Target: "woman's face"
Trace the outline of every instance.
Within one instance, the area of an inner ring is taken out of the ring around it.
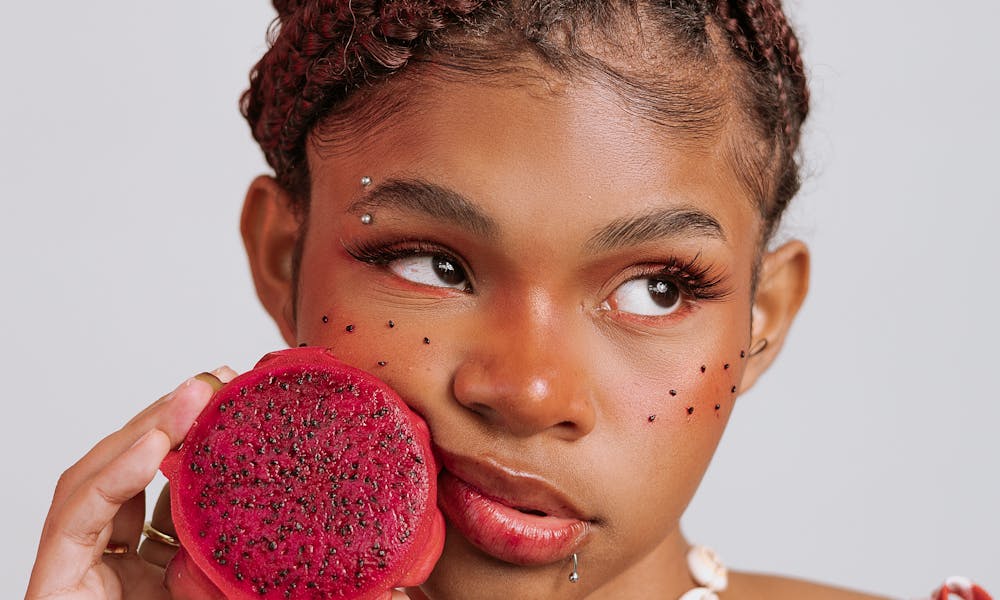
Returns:
[[[722,140],[688,141],[622,110],[616,96],[601,88],[575,84],[556,92],[529,84],[498,86],[452,82],[423,87],[412,103],[347,148],[308,150],[312,184],[308,229],[302,249],[296,322],[282,323],[290,344],[327,345],[341,358],[384,379],[427,421],[443,464],[439,497],[449,525],[444,554],[424,590],[434,598],[547,598],[585,595],[623,597],[687,585],[679,520],[704,473],[733,408],[751,357],[751,277],[760,225],[757,214],[726,158]],[[573,552],[579,555],[580,582],[568,582]],[[275,315],[289,313],[273,299],[264,301]]]

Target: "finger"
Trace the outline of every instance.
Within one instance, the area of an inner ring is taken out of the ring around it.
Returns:
[[[170,495],[168,482],[163,488],[154,507],[150,521],[151,527],[160,532],[176,539],[177,535],[170,515]],[[165,567],[177,551],[176,547],[162,541],[147,536],[139,549],[140,556],[147,561],[158,566]]]
[[[61,476],[54,495],[52,508],[56,510],[63,501],[74,493],[79,485],[90,478],[133,444],[144,433],[155,428],[167,434],[173,447],[180,443],[196,417],[208,402],[212,394],[211,385],[191,377],[172,392],[149,407],[134,418],[122,428],[105,438]]]
[[[138,494],[124,502],[114,516],[112,522],[112,529],[108,543],[127,544],[130,551],[138,548],[145,515],[145,491],[141,490]]]
[[[130,448],[107,465],[91,479],[84,483],[67,499],[62,507],[50,513],[45,524],[32,576],[32,582],[39,582],[35,593],[42,594],[73,588],[79,584],[93,565],[101,559],[111,533],[111,522],[122,504],[137,495],[152,479],[160,463],[170,449],[171,439],[162,431],[154,429],[143,436]]]

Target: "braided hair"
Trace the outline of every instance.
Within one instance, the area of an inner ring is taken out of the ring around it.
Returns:
[[[299,209],[308,210],[308,171],[305,156],[306,137],[334,112],[354,109],[350,101],[395,74],[422,63],[446,65],[466,73],[496,74],[517,55],[527,53],[560,72],[598,70],[629,94],[656,100],[669,95],[661,84],[672,76],[661,65],[653,77],[636,78],[587,53],[579,39],[588,33],[601,32],[619,48],[628,44],[620,26],[630,18],[641,26],[652,22],[663,36],[669,54],[736,67],[739,107],[754,131],[753,152],[735,151],[730,153],[753,195],[763,221],[762,242],[768,240],[799,185],[797,149],[809,105],[809,95],[799,44],[778,0],[272,0],[279,15],[268,32],[269,49],[250,73],[250,86],[241,99],[241,109],[279,182],[288,190]],[[690,93],[666,107],[669,118],[656,121],[693,130],[709,128],[721,111],[711,94]]]

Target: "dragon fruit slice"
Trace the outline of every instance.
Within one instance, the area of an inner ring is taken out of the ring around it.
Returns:
[[[389,598],[393,587],[417,585],[426,579],[443,549],[444,520],[436,505],[436,468],[426,424],[386,385],[373,376],[336,360],[325,349],[309,347],[267,354],[254,369],[238,377],[219,390],[195,422],[181,447],[169,454],[160,468],[170,481],[172,517],[186,556],[230,599]]]

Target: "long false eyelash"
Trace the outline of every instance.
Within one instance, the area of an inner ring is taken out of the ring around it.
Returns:
[[[361,241],[353,243],[342,243],[345,250],[348,254],[358,261],[373,265],[383,266],[395,260],[421,254],[439,254],[452,256],[451,252],[437,245],[418,240],[397,240],[392,242],[370,241]]]
[[[725,278],[722,274],[712,275],[713,265],[704,264],[700,253],[686,261],[677,257],[671,257],[662,265],[658,265],[657,269],[643,276],[650,278],[662,277],[672,280],[687,294],[694,299],[704,301],[722,300],[731,294],[732,290],[725,285]]]

